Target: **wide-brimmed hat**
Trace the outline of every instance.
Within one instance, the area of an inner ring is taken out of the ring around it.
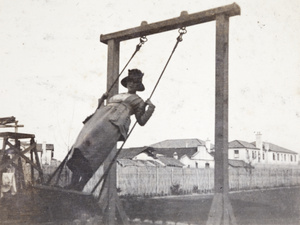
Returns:
[[[142,79],[144,74],[138,69],[130,69],[132,70],[128,70],[128,76],[124,78],[121,80],[121,84],[125,87],[127,87],[127,82],[129,81],[133,81],[134,83],[138,83],[139,85],[137,91],[144,91],[145,89],[144,84],[143,86]]]

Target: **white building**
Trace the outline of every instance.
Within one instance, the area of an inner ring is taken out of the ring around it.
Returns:
[[[54,145],[52,144],[46,144],[46,142],[41,143],[43,144],[37,144],[37,150],[41,164],[44,165],[50,165],[54,155]]]
[[[294,166],[298,165],[299,157],[297,152],[287,149],[271,143],[262,141],[262,136],[259,132],[256,135],[256,141],[249,143],[245,141],[238,140],[230,141],[229,146],[228,155],[229,159],[242,160],[252,165],[261,166],[271,165],[284,166]]]
[[[234,141],[229,142],[228,149],[228,158],[231,160],[242,160],[249,164],[253,165],[258,163],[261,156],[260,153],[260,149],[258,148],[254,145],[245,141],[238,140],[234,140]]]
[[[212,151],[214,145],[211,145],[209,140],[205,141],[198,139],[174,139],[170,140],[166,140],[152,145],[150,146],[158,153],[168,157],[172,157],[177,159],[187,167],[194,168],[214,168],[214,157]]]

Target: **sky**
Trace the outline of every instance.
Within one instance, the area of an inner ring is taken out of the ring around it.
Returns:
[[[190,14],[234,3],[226,0],[188,0],[184,1],[158,0],[146,1],[134,0],[118,1],[100,0],[0,0],[0,76],[1,80],[0,97],[1,106],[0,117],[14,116],[25,128],[19,128],[19,132],[35,134],[37,143],[47,142],[55,145],[55,158],[62,159],[74,142],[83,125],[82,121],[96,109],[98,99],[106,90],[107,46],[99,41],[100,34],[106,34],[139,26],[143,20],[152,23],[178,17],[183,10]],[[241,8],[241,16],[230,17],[229,48],[229,140],[255,141],[255,132],[261,132],[263,140],[300,153],[300,43],[299,39],[300,15],[300,2],[296,0],[235,0]],[[150,145],[167,139],[190,138],[208,139],[214,142],[215,88],[215,21],[189,27],[166,70],[151,100],[156,106],[153,116],[144,127],[137,126],[124,147],[134,147]],[[147,36],[148,40],[137,54],[127,69],[138,68],[145,73],[143,82],[147,90],[138,94],[145,100],[148,98],[172,50],[179,32],[174,30],[158,34]],[[120,43],[120,71],[125,65],[139,42],[138,38]],[[1,128],[1,133],[14,130]],[[120,86],[120,93],[127,90]],[[125,71],[121,78],[127,76]]]

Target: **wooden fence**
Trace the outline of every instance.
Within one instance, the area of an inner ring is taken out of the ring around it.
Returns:
[[[117,166],[117,186],[121,195],[131,194],[129,195],[164,195],[179,194],[202,193],[213,192],[214,184],[214,170],[212,169],[184,168],[156,167],[125,167]],[[242,168],[229,168],[229,184],[230,190],[241,190],[287,186],[293,186],[300,185],[300,168],[291,168],[287,169],[279,168],[261,168],[249,170]]]
[[[137,167],[133,166],[123,167],[117,165],[117,187],[121,195],[147,195],[151,196],[160,195],[188,194],[193,193],[206,193],[213,192],[214,186],[214,169],[185,168],[159,167]],[[247,190],[261,188],[265,188],[300,185],[300,170],[299,166],[294,168],[256,168],[251,170],[242,168],[229,168],[229,186],[230,190]],[[70,170],[64,169],[58,182],[62,187],[70,183]],[[47,180],[57,167],[53,165],[49,166],[43,166],[45,180]]]

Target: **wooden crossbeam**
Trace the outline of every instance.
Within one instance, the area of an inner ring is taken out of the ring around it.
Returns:
[[[21,156],[17,153],[19,152],[16,152],[17,154],[5,163],[0,165],[0,171],[1,171],[11,163],[16,160],[16,159],[20,157]],[[36,147],[35,145],[36,144],[32,145],[27,148],[23,151],[22,150],[22,154],[24,154],[30,151]],[[7,142],[10,147],[11,145],[11,143]]]
[[[17,121],[15,120],[16,118],[12,116],[10,117],[4,117],[0,118],[0,125],[4,125],[8,123],[14,123]]]
[[[4,138],[19,139],[31,138],[35,138],[35,135],[33,134],[18,133],[12,132],[1,132],[0,135],[0,137]]]
[[[23,152],[19,151],[20,152],[15,152],[27,162],[25,163],[28,163],[35,168],[38,172],[42,173],[43,172],[41,168],[40,168],[35,164],[26,156],[25,155]]]
[[[0,128],[13,128],[20,127],[24,127],[24,125],[0,125]]]
[[[225,15],[229,17],[233,16],[240,15],[240,7],[235,3],[232,4],[204,11],[192,14],[183,14],[179,17],[150,24],[144,24],[143,22],[141,26],[116,32],[108,34],[102,35],[100,37],[100,41],[107,44],[109,40],[113,39],[119,41],[123,41],[135,38],[164,32],[180,28],[194,25],[207,22],[214,21],[218,15]]]

